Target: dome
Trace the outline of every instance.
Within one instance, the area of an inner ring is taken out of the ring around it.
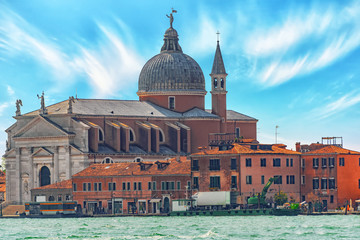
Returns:
[[[164,37],[164,45],[162,46],[160,54],[153,57],[146,63],[140,73],[138,87],[138,95],[145,93],[168,92],[168,91],[175,92],[181,92],[186,91],[195,92],[198,94],[205,94],[205,81],[203,73],[197,62],[189,56],[183,53],[178,41],[178,35],[176,30],[171,27],[166,30]]]

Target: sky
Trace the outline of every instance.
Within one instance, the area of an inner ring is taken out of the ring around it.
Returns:
[[[21,111],[26,113],[40,108],[40,101],[36,96],[44,91],[46,105],[54,104],[75,95],[79,98],[126,99],[138,99],[136,94],[139,74],[146,61],[160,52],[164,32],[169,26],[169,20],[166,16],[174,7],[174,27],[179,33],[179,42],[184,52],[196,60],[202,68],[206,81],[206,107],[211,109],[210,76],[217,40],[216,32],[220,31],[220,45],[227,73],[227,104],[228,108],[258,119],[258,140],[263,143],[275,143],[275,130],[277,125],[277,142],[286,144],[293,150],[297,141],[306,144],[321,141],[322,137],[343,137],[344,147],[360,152],[360,1],[340,1],[232,0],[223,1],[209,0],[155,0],[126,1],[122,0],[31,0],[0,0],[0,156],[4,153],[7,136],[5,130],[15,122],[16,100],[21,99],[23,104]]]

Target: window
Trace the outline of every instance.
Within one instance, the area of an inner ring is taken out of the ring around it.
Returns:
[[[335,178],[329,178],[329,189],[335,189]]]
[[[327,178],[322,178],[321,181],[321,188],[322,190],[326,190],[327,188]]]
[[[220,159],[210,159],[210,170],[220,170]]]
[[[136,191],[137,189],[137,182],[134,182],[133,185],[133,190]]]
[[[169,97],[169,109],[174,110],[175,108],[175,97],[171,96],[173,97]]]
[[[122,190],[125,191],[126,191],[126,183],[124,181],[122,184]]]
[[[177,190],[181,190],[181,182],[179,181],[177,181]]]
[[[279,158],[274,158],[273,161],[273,167],[280,167],[281,165],[281,159]]]
[[[102,164],[105,164],[114,163],[112,159],[108,157],[102,160]]]
[[[199,171],[199,161],[197,159],[193,159],[195,160],[192,160],[192,171]]]
[[[131,183],[129,182],[127,182],[127,190],[130,191],[131,189]]]
[[[301,178],[301,184],[304,185],[305,185],[305,175],[302,175]]]
[[[330,203],[334,203],[334,196],[332,195],[330,195]]]
[[[98,191],[102,191],[102,183],[98,183]]]
[[[302,195],[302,202],[305,201],[305,195]]]
[[[289,184],[295,184],[295,176],[293,175],[287,175],[286,178],[286,183]]]
[[[193,177],[193,189],[198,189],[199,187],[199,178],[197,177]]]
[[[87,183],[83,183],[83,191],[86,191],[87,187]]]
[[[260,166],[262,167],[266,167],[266,158],[261,158],[260,161]]]
[[[98,183],[94,183],[94,191],[98,191]]]
[[[88,183],[87,186],[88,187],[87,191],[91,191],[91,183]]]
[[[345,159],[343,158],[339,158],[339,166],[345,166]]]
[[[287,158],[286,161],[286,167],[289,167],[290,163],[289,158]]]
[[[217,78],[214,78],[214,83],[213,81],[214,88],[217,88],[218,81]]]
[[[176,182],[173,181],[169,182],[169,190],[175,190],[175,183]]]
[[[329,167],[332,168],[335,166],[335,158],[333,157],[331,158],[329,158]]]
[[[293,160],[294,159],[290,158],[290,167],[293,167]]]
[[[305,168],[305,159],[301,159],[301,167],[304,168]]]
[[[159,129],[159,142],[162,143],[166,140],[164,140],[164,135],[161,129]]]
[[[138,190],[141,191],[142,191],[142,183],[140,182],[138,182]]]
[[[161,184],[161,190],[166,190],[166,182],[162,181]]]
[[[275,175],[274,178],[274,184],[282,184],[282,176],[280,175]]]
[[[221,85],[220,83],[222,90],[224,87],[224,79],[222,77],[220,81]]]
[[[210,176],[210,188],[215,188],[220,189],[220,176]]]
[[[153,191],[157,189],[156,186],[156,182],[154,180],[152,189]]]
[[[240,128],[238,127],[236,127],[235,132],[235,136],[236,138],[240,138]]]
[[[322,158],[322,166],[321,164],[322,168],[326,168],[327,166],[327,158]]]
[[[317,178],[313,178],[313,189],[319,189],[319,179]]]
[[[65,197],[66,202],[67,201],[70,201],[71,199],[70,195],[67,194]]]
[[[104,140],[104,133],[102,129],[100,127],[98,130],[98,138],[99,142],[103,142]]]
[[[75,183],[73,183],[73,191],[76,192],[77,190],[77,184]]]
[[[252,163],[252,162],[251,158],[246,158],[246,167],[251,167]]]
[[[148,182],[148,190],[151,190],[152,185],[151,187],[152,183],[153,182]]]
[[[358,186],[360,190],[360,178],[358,181]]]
[[[231,161],[231,170],[236,170],[237,168],[237,160],[236,162],[237,159],[236,158],[232,158]]]
[[[265,184],[265,178],[263,174],[261,177],[261,184]]]
[[[313,158],[313,168],[318,168],[319,164],[319,158]]]
[[[59,193],[57,201],[61,202],[62,200],[62,195],[60,194]]]
[[[187,181],[187,189],[191,189],[191,181]]]
[[[231,176],[231,188],[237,188],[237,176]]]
[[[135,140],[135,135],[133,130],[131,129],[129,129],[129,140],[130,142],[134,142]]]
[[[116,189],[116,183],[114,182],[109,182],[108,185],[108,190],[111,191],[115,191]]]
[[[253,176],[250,175],[246,176],[246,184],[252,184],[252,177]]]

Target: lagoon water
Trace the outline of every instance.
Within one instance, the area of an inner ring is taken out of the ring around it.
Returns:
[[[294,217],[264,216],[241,216],[213,217],[209,216],[183,217],[126,217],[90,218],[46,219],[0,219],[0,239],[110,239],[212,239],[321,239],[360,239],[360,215],[352,215],[342,216],[298,216]]]

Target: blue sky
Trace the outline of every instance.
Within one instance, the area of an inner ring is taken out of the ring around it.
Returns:
[[[23,99],[22,114],[40,108],[40,102],[36,96],[45,90],[46,106],[76,95],[80,98],[136,99],[138,76],[145,62],[160,51],[165,30],[169,27],[169,22],[165,15],[170,13],[172,7],[176,9],[174,27],[178,32],[183,51],[194,58],[201,66],[206,78],[208,92],[210,85],[210,73],[216,45],[216,32],[220,31],[220,43],[227,72],[228,108],[258,118],[258,138],[263,143],[275,143],[275,126],[278,125],[278,141],[286,144],[293,149],[295,142],[309,143],[319,141],[326,136],[342,136],[346,148],[360,151],[360,1],[285,1],[281,0],[217,1],[213,0],[203,1],[180,0],[164,1],[159,0],[127,1],[56,0],[8,1],[0,0],[0,155],[5,152],[6,130],[14,121],[16,99]],[[209,92],[206,98],[207,109],[212,105]]]

